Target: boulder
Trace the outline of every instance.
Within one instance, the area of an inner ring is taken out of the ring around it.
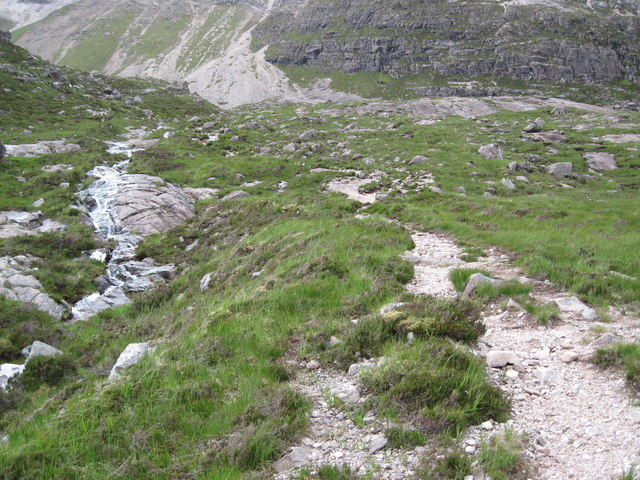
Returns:
[[[29,346],[24,348],[21,353],[26,357],[26,363],[34,357],[40,356],[51,357],[61,355],[62,353],[61,351],[45,343],[39,341],[35,341]]]
[[[409,165],[416,164],[421,164],[426,162],[427,161],[427,157],[423,155],[415,155],[408,163]]]
[[[299,136],[299,140],[304,141],[309,141],[317,137],[319,132],[317,131],[319,130],[312,129],[306,131]]]
[[[119,183],[119,193],[116,199],[115,212],[119,225],[129,231],[145,235],[163,232],[180,224],[194,215],[195,210],[193,197],[180,188],[165,182],[161,178],[142,174],[128,174],[122,176]]]
[[[558,162],[545,167],[545,171],[551,175],[557,178],[563,178],[571,175],[572,169],[572,162]]]
[[[80,145],[67,143],[63,141],[42,141],[35,144],[10,145],[6,145],[6,152],[7,156],[18,157],[32,157],[40,155],[63,153],[68,153],[81,151]]]
[[[199,286],[200,292],[204,292],[209,289],[211,281],[213,274],[213,272],[205,274],[200,282]]]
[[[490,144],[479,147],[478,154],[482,157],[488,160],[502,160],[504,156],[503,149],[499,146],[495,144]]]
[[[475,273],[470,276],[468,280],[467,284],[461,296],[462,299],[469,299],[476,289],[479,284],[485,283],[497,286],[501,285],[504,282],[488,277],[481,273]]]
[[[490,350],[486,355],[486,361],[489,367],[494,368],[503,368],[508,366],[512,366],[514,370],[520,372],[524,372],[525,368],[515,353],[510,351]]]
[[[555,299],[554,301],[561,312],[581,312],[589,308],[588,306],[581,301],[576,297],[568,297],[564,298]]]
[[[501,180],[501,184],[507,189],[511,191],[516,191],[516,186],[510,179],[504,178]]]
[[[130,366],[137,364],[143,356],[153,351],[154,349],[147,341],[142,343],[133,343],[128,345],[118,358],[109,375],[109,380],[113,380],[120,375],[122,370]]]
[[[527,125],[523,130],[523,132],[528,133],[533,133],[540,132],[543,125],[544,125],[544,121],[542,119],[538,118],[532,122]]]
[[[76,304],[72,309],[72,322],[88,320],[91,317],[105,310],[130,303],[130,299],[126,295],[122,288],[115,286],[111,286],[103,293],[94,293],[85,297]]]
[[[535,141],[538,141],[544,143],[562,143],[566,142],[566,136],[563,134],[552,132],[541,132],[529,134],[529,137]]]
[[[614,170],[618,168],[614,155],[609,153],[603,152],[589,152],[584,154],[584,157],[589,167],[590,168],[597,171],[605,171]]]
[[[232,200],[240,199],[245,198],[250,196],[250,194],[242,190],[238,190],[230,193],[222,198],[221,201],[224,202]]]
[[[36,278],[29,274],[31,260],[26,257],[0,257],[0,295],[12,300],[33,305],[37,309],[46,313],[58,320],[62,319],[66,312],[65,308],[57,303],[43,291],[43,286]]]

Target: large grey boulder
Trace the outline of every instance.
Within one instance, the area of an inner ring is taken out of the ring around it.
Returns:
[[[558,162],[545,167],[546,172],[553,176],[557,178],[564,178],[569,176],[572,172],[572,163],[568,162]]]
[[[137,364],[140,360],[143,357],[154,350],[147,341],[142,343],[133,343],[128,345],[118,358],[109,375],[109,380],[113,380],[120,375],[122,370],[130,366]]]
[[[60,350],[43,342],[38,341],[34,341],[32,344],[24,348],[21,352],[26,358],[26,362],[25,363],[29,362],[32,358],[39,356],[50,357],[61,355],[62,353]]]
[[[533,133],[540,132],[543,125],[544,125],[544,121],[540,118],[537,118],[532,122],[527,125],[523,130],[523,132],[528,133]]]
[[[614,170],[618,168],[614,155],[606,152],[589,152],[584,154],[584,157],[589,167],[590,168],[597,171],[605,171]]]
[[[180,224],[193,216],[195,212],[193,197],[177,186],[165,182],[161,178],[142,174],[128,174],[122,176],[119,185],[119,191],[116,201],[115,212],[119,225],[129,231],[145,235],[163,232]]]
[[[504,156],[503,148],[495,144],[490,144],[479,147],[478,154],[482,157],[488,160],[502,160]]]

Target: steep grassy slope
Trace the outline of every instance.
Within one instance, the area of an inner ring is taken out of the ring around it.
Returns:
[[[601,308],[613,303],[634,311],[640,304],[638,181],[638,141],[620,144],[601,139],[603,135],[629,133],[640,124],[639,112],[578,108],[553,116],[549,106],[526,112],[497,111],[468,118],[451,114],[427,120],[415,105],[373,104],[253,107],[222,115],[208,104],[177,94],[163,84],[114,79],[54,68],[11,46],[0,42],[1,60],[15,71],[0,70],[0,83],[9,90],[0,121],[0,133],[5,144],[64,138],[81,144],[83,152],[24,160],[13,158],[0,171],[2,208],[32,209],[32,201],[44,196],[46,213],[71,225],[64,239],[77,247],[62,262],[70,265],[91,240],[90,229],[71,208],[73,189],[59,190],[58,183],[82,184],[91,165],[115,161],[105,153],[103,141],[116,139],[128,127],[145,127],[158,144],[133,156],[131,172],[152,174],[183,186],[220,188],[220,196],[242,188],[251,196],[231,201],[213,199],[199,202],[195,218],[167,233],[146,238],[138,257],[179,264],[179,277],[169,286],[138,295],[130,305],[107,311],[85,323],[67,325],[44,318],[29,319],[32,336],[25,339],[15,304],[0,304],[3,339],[25,343],[44,338],[64,352],[64,363],[44,364],[0,398],[0,430],[9,436],[0,447],[0,473],[5,478],[197,478],[220,479],[270,477],[271,466],[304,431],[311,404],[289,385],[299,363],[314,359],[339,371],[362,357],[385,355],[391,364],[367,380],[369,408],[394,421],[415,420],[415,429],[431,443],[423,461],[431,468],[441,453],[442,472],[469,461],[455,451],[453,438],[471,424],[507,418],[509,401],[487,380],[483,363],[465,347],[481,334],[480,303],[423,299],[407,294],[404,286],[413,276],[413,265],[399,256],[413,247],[409,229],[451,231],[460,237],[472,255],[494,244],[518,255],[516,262],[535,278],[548,278]],[[325,190],[328,180],[365,176],[377,170],[383,173],[364,189],[388,195],[369,207]],[[587,173],[585,150],[615,153],[618,170],[557,180],[546,173],[543,164],[568,161],[578,174]],[[157,349],[113,383],[105,377],[127,343],[151,341]],[[3,254],[31,253],[58,258],[59,240],[43,235],[23,241],[0,240]],[[532,141],[521,130],[536,116],[545,120],[544,131],[565,131],[566,141],[554,144]],[[396,300],[416,303],[411,318],[379,316],[379,307]],[[497,142],[505,150],[502,160],[485,160],[477,154],[479,145]],[[44,176],[41,165],[72,162],[74,171]],[[534,155],[530,173],[510,172],[508,162],[522,162]],[[444,193],[429,192],[420,182],[431,175]],[[516,192],[499,183],[504,176],[516,181]],[[129,105],[123,99],[138,95],[144,103]],[[115,87],[122,95],[122,100],[106,100]],[[423,163],[407,164],[417,154],[426,156]],[[160,123],[176,132],[165,139]],[[414,343],[407,342],[407,329],[416,332]],[[199,286],[204,275],[210,274],[209,286]],[[484,196],[486,188],[495,188],[495,196]],[[332,335],[343,341],[331,347]],[[453,190],[464,185],[466,196]],[[514,178],[525,174],[529,183]]]

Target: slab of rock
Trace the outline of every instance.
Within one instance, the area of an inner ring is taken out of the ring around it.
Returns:
[[[21,351],[22,355],[26,357],[26,363],[33,358],[39,356],[51,357],[60,355],[63,353],[56,348],[49,345],[43,342],[38,341],[34,341],[32,344],[25,348]]]
[[[80,300],[72,309],[72,322],[88,320],[91,317],[105,310],[130,303],[130,299],[126,295],[122,288],[115,286],[111,286],[103,293],[94,293]]]
[[[476,289],[478,285],[483,283],[487,283],[492,285],[499,286],[504,282],[488,277],[481,273],[475,273],[470,276],[467,283],[466,287],[461,296],[462,299],[469,299]]]
[[[558,162],[545,167],[546,172],[552,175],[557,178],[564,178],[568,176],[572,173],[572,162]]]
[[[6,298],[12,300],[33,305],[37,309],[46,313],[59,321],[66,312],[65,308],[57,303],[43,291],[43,286],[36,278],[29,274],[30,266],[33,260],[23,256],[13,257],[0,257],[0,294]]]
[[[383,449],[387,446],[388,441],[386,437],[383,435],[379,435],[372,438],[370,443],[369,450],[369,454],[373,454]]]
[[[584,154],[584,157],[589,167],[590,168],[597,171],[607,171],[614,170],[618,168],[614,155],[606,152],[589,152]]]
[[[142,357],[154,350],[147,341],[142,343],[133,343],[128,345],[118,358],[109,375],[109,380],[113,380],[120,375],[122,370],[139,362]]]
[[[486,361],[489,367],[494,368],[504,368],[508,366],[512,366],[514,370],[524,373],[525,369],[522,363],[514,352],[508,351],[492,350],[486,353]]]
[[[291,452],[284,456],[274,463],[274,469],[279,473],[283,473],[294,468],[299,467],[308,462],[313,452],[313,449],[303,446],[294,447]]]
[[[318,130],[312,129],[306,131],[299,136],[300,141],[308,141],[313,139],[317,137],[319,133]]]
[[[588,306],[581,301],[576,297],[568,297],[564,298],[555,299],[554,301],[561,312],[581,312],[589,308]]]
[[[504,178],[501,180],[501,184],[507,189],[511,191],[516,191],[516,186],[510,179]]]
[[[250,194],[242,190],[238,190],[230,193],[222,198],[221,201],[224,202],[232,200],[240,199],[249,197],[251,195]]]
[[[409,165],[416,164],[421,164],[426,162],[427,161],[427,157],[423,155],[415,155],[408,163]]]
[[[122,176],[119,185],[119,193],[116,201],[115,212],[119,225],[131,232],[136,232],[142,235],[146,235],[163,232],[180,224],[193,216],[195,212],[193,197],[180,188],[166,182],[158,177],[139,174],[128,174]]]
[[[504,156],[504,152],[502,148],[495,144],[490,144],[479,147],[478,154],[482,157],[488,160],[502,160]]]
[[[35,144],[10,145],[6,145],[6,155],[10,157],[32,157],[40,155],[62,153],[67,153],[81,151],[81,147],[76,144],[67,143],[63,141],[42,141]]]
[[[640,142],[640,134],[615,134],[613,135],[606,135],[602,137],[602,140],[608,141],[614,143],[623,143]]]
[[[550,132],[540,132],[538,133],[533,133],[529,134],[529,137],[536,141],[539,141],[545,143],[562,143],[566,142],[566,136],[562,134],[558,133]]]
[[[200,292],[204,292],[209,289],[211,281],[213,274],[213,272],[205,274],[200,282],[199,286]]]

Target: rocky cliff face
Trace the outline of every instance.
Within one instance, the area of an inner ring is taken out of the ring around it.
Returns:
[[[267,59],[279,65],[302,65],[325,70],[382,72],[397,76],[404,76],[429,70],[443,75],[465,77],[491,76],[527,81],[575,81],[587,83],[625,79],[640,84],[640,35],[639,4],[636,0],[614,4],[589,2],[585,5],[574,2],[479,2],[432,0],[398,0],[391,2],[380,0],[310,0],[304,4],[284,4],[271,18],[256,30],[260,45],[271,44]]]

